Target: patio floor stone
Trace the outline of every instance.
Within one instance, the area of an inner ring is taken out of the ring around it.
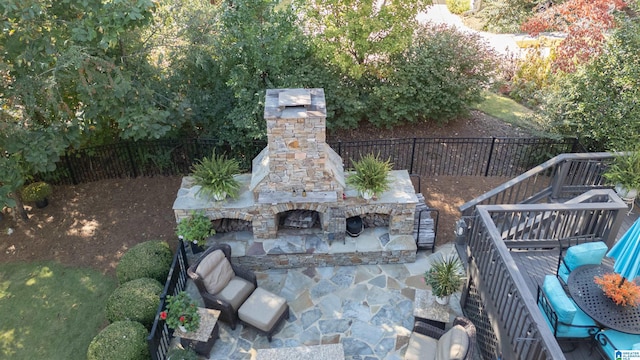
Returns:
[[[343,345],[346,360],[365,360],[402,359],[414,321],[413,304],[416,288],[426,289],[422,276],[434,259],[443,255],[456,254],[453,246],[448,244],[438,248],[434,254],[420,251],[414,264],[372,265],[287,269],[279,269],[256,272],[259,286],[285,298],[290,306],[290,317],[269,343],[266,337],[240,324],[233,330],[225,323],[220,323],[220,336],[207,359],[256,359],[257,349],[305,346],[338,343]],[[452,296],[450,303],[452,309],[451,322],[455,315],[461,315],[459,293]],[[193,294],[197,294],[195,287],[190,281],[187,290]]]

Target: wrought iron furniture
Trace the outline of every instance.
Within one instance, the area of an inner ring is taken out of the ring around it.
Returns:
[[[406,360],[441,360],[450,359],[452,360],[473,359],[475,350],[476,338],[476,329],[473,323],[469,319],[461,317],[456,317],[453,323],[452,328],[446,331],[419,320],[415,321],[414,326],[404,358]]]
[[[598,350],[603,357],[612,360],[623,358],[620,356],[616,356],[616,351],[623,350],[633,350],[640,351],[640,334],[631,334],[614,330],[604,330],[596,334],[595,338],[598,348]]]
[[[602,260],[609,249],[605,243],[601,241],[591,241],[568,247],[564,256],[562,256],[562,247],[557,272],[558,277],[566,284],[569,276],[572,271],[577,268],[584,265],[598,265],[602,263]]]
[[[576,304],[587,314],[597,322],[601,327],[620,331],[633,334],[640,334],[640,306],[620,306],[615,304],[612,300],[608,298],[594,281],[594,277],[613,272],[613,269],[604,265],[584,265],[572,271],[568,279],[568,285],[569,291]]]
[[[577,307],[573,300],[566,294],[562,285],[558,279],[552,275],[547,275],[544,280],[542,287],[538,287],[537,296],[537,303],[548,324],[553,331],[555,337],[560,340],[573,342],[583,340],[590,341],[599,330],[594,320]]]
[[[255,274],[251,271],[231,263],[231,247],[227,244],[215,244],[207,249],[199,259],[187,269],[187,274],[195,283],[203,299],[206,308],[220,310],[219,319],[229,324],[234,330],[238,322],[238,309],[258,286]],[[232,273],[228,274],[230,269]]]

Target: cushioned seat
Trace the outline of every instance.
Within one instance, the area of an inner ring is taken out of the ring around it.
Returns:
[[[472,359],[475,345],[475,326],[467,319],[459,317],[454,320],[452,328],[445,332],[445,331],[417,319],[404,356],[404,360],[453,360]]]
[[[257,286],[256,276],[253,272],[231,263],[231,247],[226,244],[215,244],[206,250],[200,258],[188,268],[187,273],[196,285],[204,301],[205,307],[221,311],[219,319],[229,324],[234,330],[238,321],[237,311]]]
[[[570,297],[566,294],[562,285],[556,277],[552,275],[547,275],[544,280],[542,288],[538,287],[538,306],[544,316],[547,323],[553,331],[556,338],[561,339],[589,339],[599,330],[594,320],[581,310]]]
[[[257,288],[251,295],[242,305],[238,311],[239,318],[245,323],[256,328],[266,334],[270,342],[272,336],[279,324],[289,317],[289,309],[285,299],[279,296],[261,288]]]
[[[580,266],[587,265],[599,265],[607,252],[608,248],[604,242],[600,241],[594,241],[572,246],[567,249],[566,253],[559,263],[557,274],[566,285],[570,272]]]
[[[598,333],[595,338],[599,348],[599,350],[604,357],[612,360],[616,359],[614,355],[615,350],[640,350],[640,335],[626,333],[614,330],[607,329]]]

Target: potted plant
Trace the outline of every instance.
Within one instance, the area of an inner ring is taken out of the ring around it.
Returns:
[[[614,273],[606,273],[600,277],[596,276],[593,281],[603,290],[605,295],[618,305],[623,306],[638,306],[640,303],[640,288],[634,281],[625,281],[620,274]]]
[[[349,176],[346,181],[348,185],[352,186],[359,191],[362,197],[366,199],[370,199],[375,195],[384,192],[389,188],[390,182],[388,175],[392,168],[392,164],[390,160],[382,161],[379,157],[372,154],[367,154],[358,161],[352,161],[355,172]]]
[[[186,291],[181,291],[174,296],[167,296],[166,309],[159,314],[160,318],[166,322],[167,326],[173,329],[178,329],[183,332],[190,332],[195,331],[199,328],[200,322],[200,318],[197,305]]]
[[[52,192],[52,188],[47,182],[37,181],[29,184],[22,189],[21,194],[23,201],[28,202],[35,202],[37,208],[45,208],[48,204],[48,196],[50,196]]]
[[[239,195],[240,183],[235,177],[240,171],[239,162],[234,159],[228,159],[225,155],[216,155],[215,148],[210,157],[205,157],[192,165],[191,174],[194,180],[195,184],[201,186],[200,192],[207,196],[211,196],[217,201],[223,200],[228,196],[235,199]]]
[[[442,259],[433,263],[430,269],[425,272],[424,279],[426,284],[431,286],[433,295],[436,297],[436,301],[440,304],[446,305],[449,301],[449,297],[456,292],[459,291],[464,282],[464,277],[462,271],[462,265],[456,257],[451,256],[446,259]]]
[[[211,220],[202,212],[192,212],[190,217],[182,219],[177,225],[176,230],[176,234],[180,239],[191,243],[192,252],[195,254],[204,250],[204,246],[207,238],[215,234],[215,231],[212,227]]]
[[[626,199],[635,199],[638,194],[638,189],[640,189],[640,150],[637,150],[623,154],[616,155],[613,162],[604,173],[603,176],[609,184],[614,185],[619,196]]]

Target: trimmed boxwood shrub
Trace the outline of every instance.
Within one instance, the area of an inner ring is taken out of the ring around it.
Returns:
[[[106,313],[107,319],[111,322],[126,320],[138,321],[150,329],[154,320],[156,311],[160,301],[159,296],[163,290],[163,286],[159,281],[149,278],[140,278],[125,283],[119,286],[111,295],[108,299],[106,305]]]
[[[127,321],[118,321],[109,325],[93,338],[88,348],[87,355],[87,360],[148,360],[150,356],[146,340],[148,332],[144,326],[138,322],[126,320]]]
[[[135,245],[124,254],[117,266],[116,270],[116,274],[120,284],[123,284],[129,281],[140,278],[150,278],[155,279],[164,284],[166,280],[173,258],[173,254],[166,242],[162,241],[152,240]]]

